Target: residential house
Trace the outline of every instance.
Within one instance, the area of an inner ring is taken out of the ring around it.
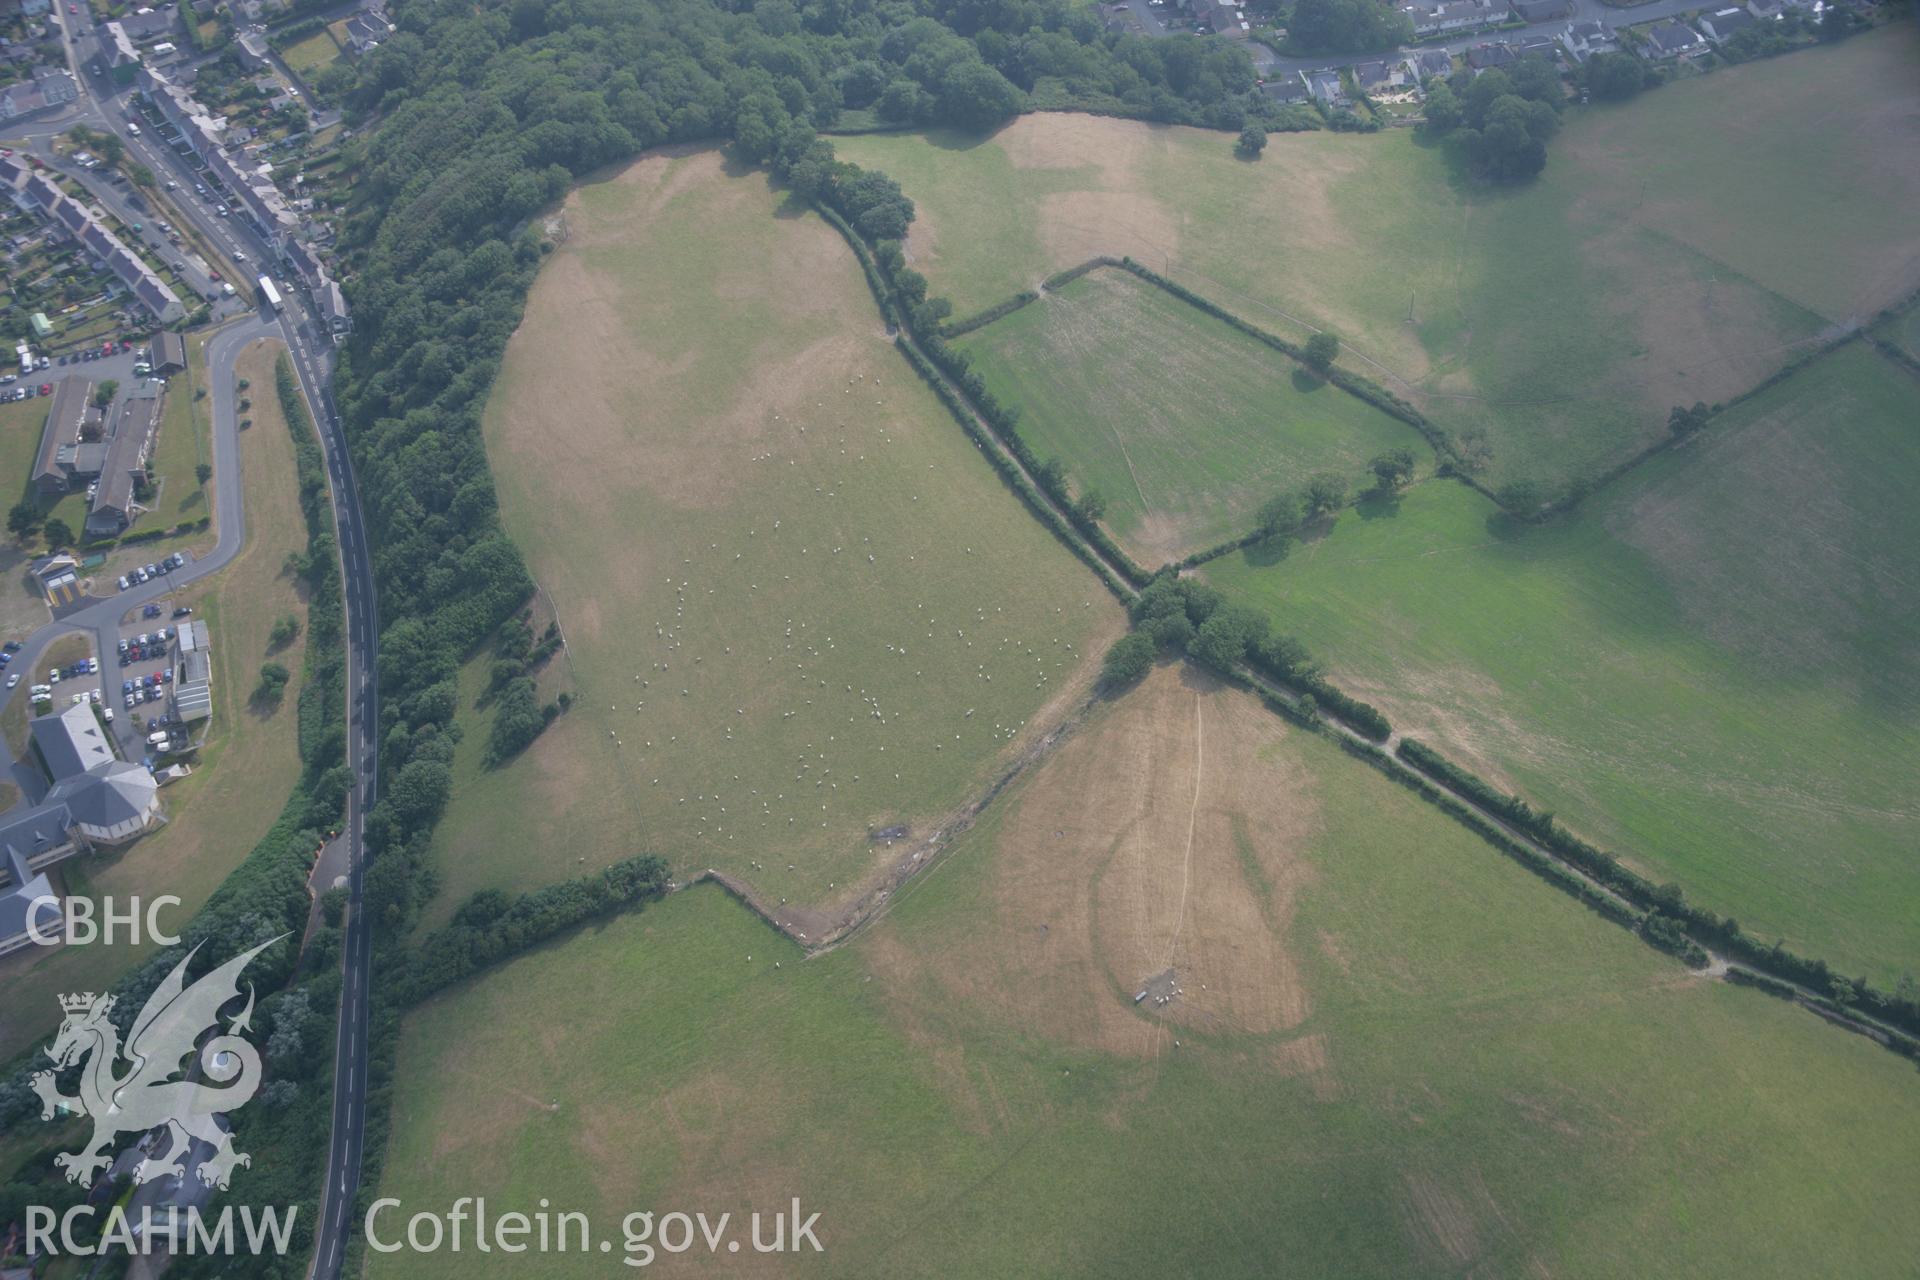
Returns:
[[[1558,42],[1550,36],[1539,34],[1526,34],[1513,38],[1508,42],[1514,50],[1518,58],[1539,57],[1553,63],[1561,61],[1562,51]]]
[[[369,8],[356,12],[347,19],[345,29],[350,47],[357,56],[371,51],[391,35],[393,28],[382,11],[376,8]]]
[[[1443,49],[1427,49],[1409,55],[1405,65],[1413,83],[1421,83],[1434,78],[1444,79],[1452,73],[1453,63],[1451,54]]]
[[[1307,101],[1310,95],[1305,84],[1296,76],[1280,76],[1265,82],[1262,86],[1263,93],[1282,105],[1302,104]]]
[[[1354,82],[1361,91],[1370,95],[1394,91],[1407,85],[1407,73],[1404,63],[1395,60],[1377,59],[1357,63],[1352,69]]]
[[[133,83],[139,69],[140,55],[123,22],[117,20],[106,23],[102,28],[102,45],[111,80],[116,86]]]
[[[172,4],[156,7],[141,6],[122,16],[119,21],[126,33],[135,40],[148,39],[164,36],[173,31],[178,11]]]
[[[1416,36],[1423,37],[1451,32],[1465,31],[1498,24],[1505,19],[1509,11],[1503,0],[1441,0],[1428,7],[1409,5],[1404,10],[1412,19]]]
[[[1341,79],[1337,69],[1321,69],[1301,74],[1309,93],[1324,109],[1333,110],[1348,105]]]
[[[1205,27],[1217,34],[1231,38],[1245,38],[1251,34],[1251,25],[1235,0],[1192,0],[1191,9],[1196,27]]]
[[[1619,51],[1620,46],[1613,31],[1602,23],[1594,21],[1582,21],[1569,24],[1561,41],[1576,62],[1584,62],[1595,53]]]
[[[240,32],[234,43],[244,63],[254,70],[261,70],[270,67],[271,63],[268,40],[265,31],[259,28]]]
[[[1696,55],[1707,50],[1707,42],[1694,30],[1679,22],[1666,22],[1654,26],[1646,32],[1647,49],[1649,56],[1656,60],[1667,60]]]
[[[16,163],[0,164],[0,182],[15,193],[16,203],[35,211],[79,242],[103,267],[111,271],[132,294],[163,324],[183,319],[187,311],[176,295],[145,263],[102,224],[92,210],[67,196],[57,184],[41,173],[27,171]]]
[[[1530,24],[1539,24],[1569,17],[1572,9],[1571,0],[1509,0],[1509,7],[1515,19]]]
[[[329,280],[322,289],[315,292],[315,303],[330,333],[340,336],[351,331],[351,317],[343,292],[337,282]]]
[[[43,428],[41,444],[31,482],[35,492],[46,498],[70,492],[96,477],[104,463],[104,447],[100,445],[101,425],[100,412],[91,405],[92,382],[84,377],[68,376],[56,383]]]
[[[186,346],[183,338],[179,333],[163,330],[155,334],[150,343],[149,352],[149,362],[153,377],[164,378],[186,371],[187,363]]]
[[[1518,61],[1518,54],[1512,45],[1505,42],[1488,42],[1469,49],[1464,53],[1464,60],[1477,74],[1493,69],[1507,67]]]
[[[124,389],[113,407],[113,423],[100,478],[84,527],[89,537],[112,537],[124,531],[144,508],[135,495],[145,472],[159,418],[163,383],[153,379],[143,379],[129,389]]]
[[[1702,33],[1716,44],[1723,44],[1740,30],[1752,28],[1756,25],[1756,18],[1744,8],[1730,7],[1708,14],[1703,14],[1698,20]]]
[[[43,70],[35,74],[34,82],[47,106],[57,106],[76,100],[80,93],[79,87],[70,72],[61,68]]]

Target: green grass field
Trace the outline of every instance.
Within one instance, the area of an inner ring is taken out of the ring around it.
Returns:
[[[1749,927],[1884,982],[1920,965],[1920,817],[1909,802],[1920,767],[1920,531],[1906,482],[1920,467],[1920,384],[1857,342],[1725,416],[1702,438],[1639,469],[1567,521],[1520,532],[1502,522],[1484,500],[1458,484],[1426,483],[1384,518],[1343,517],[1332,533],[1273,564],[1271,554],[1236,555],[1210,565],[1207,574],[1233,594],[1261,605],[1323,657],[1335,682],[1383,707],[1399,729],[1441,747]]]
[[[493,884],[524,887],[648,849],[684,867],[722,866],[794,904],[834,901],[890,855],[868,831],[907,822],[923,833],[969,797],[1029,735],[1021,727],[1070,700],[1087,656],[1118,631],[1120,612],[1096,581],[1023,510],[890,345],[850,250],[824,222],[786,210],[761,176],[729,177],[713,153],[647,158],[618,178],[585,186],[565,206],[567,237],[536,285],[488,410],[485,430],[507,524],[555,605],[577,694],[575,707],[509,768],[463,786],[439,837],[447,900]]]
[[[1852,41],[1684,81],[1618,107],[1570,112],[1541,180],[1509,191],[1466,184],[1408,129],[1375,135],[1275,135],[1258,164],[1237,161],[1225,134],[1053,113],[1020,118],[987,140],[947,133],[836,138],[842,155],[897,177],[922,213],[908,239],[916,263],[965,315],[1096,253],[1127,254],[1290,338],[1326,326],[1347,343],[1347,364],[1416,401],[1438,424],[1491,448],[1491,480],[1559,480],[1599,471],[1658,438],[1671,405],[1727,399],[1758,381],[1830,324],[1870,315],[1920,284],[1920,234],[1902,212],[1920,200],[1913,25],[1896,24]]]
[[[310,82],[339,61],[342,56],[341,48],[330,31],[322,30],[282,50],[280,54],[289,67]]]
[[[1917,1192],[1912,1064],[1760,994],[1696,978],[1584,911],[1334,747],[1271,723],[1269,744],[1222,767],[1247,769],[1246,795],[1284,794],[1304,815],[1294,839],[1281,939],[1307,996],[1302,1020],[1275,1034],[1173,1027],[1109,989],[1105,1016],[1139,1026],[1151,1051],[1093,1048],[1021,1007],[1052,998],[1023,965],[1079,938],[1071,919],[1036,919],[1017,868],[1059,857],[1014,846],[1026,831],[1051,844],[1059,791],[1043,767],[866,935],[811,961],[715,889],[699,888],[539,950],[420,1008],[404,1029],[382,1194],[417,1209],[484,1194],[493,1213],[537,1204],[584,1211],[618,1248],[620,1215],[638,1210],[745,1214],[802,1200],[827,1250],[786,1269],[843,1275],[1274,1275],[1397,1275],[1724,1276],[1898,1273],[1920,1240],[1906,1205]],[[373,1276],[465,1275],[461,1256],[369,1256]],[[605,1256],[548,1255],[542,1275],[605,1275]],[[1088,897],[1108,874],[1098,860],[1058,868]],[[683,1270],[737,1269],[725,1253],[677,1259]],[[1116,715],[1084,728],[1075,745],[1108,733]]]
[[[1021,431],[1036,452],[1065,462],[1077,492],[1090,486],[1107,500],[1105,523],[1141,562],[1158,565],[1247,532],[1260,503],[1320,472],[1334,472],[1359,489],[1368,459],[1391,448],[1408,447],[1425,459],[1431,453],[1416,432],[1222,322],[1123,271],[1097,271],[960,340],[998,398],[1021,409]]]

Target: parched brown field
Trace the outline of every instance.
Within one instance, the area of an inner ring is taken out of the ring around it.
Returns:
[[[411,1012],[401,1044],[393,1133],[380,1194],[426,1205],[482,1193],[497,1212],[542,1198],[589,1214],[602,1236],[633,1206],[765,1214],[798,1198],[819,1220],[825,1253],[782,1258],[695,1251],[654,1261],[674,1274],[993,1275],[1273,1275],[1275,1258],[1302,1275],[1701,1275],[1878,1273],[1910,1255],[1915,1227],[1896,1207],[1913,1193],[1911,1065],[1786,1003],[1694,975],[1556,893],[1425,804],[1318,738],[1268,718],[1250,697],[1168,668],[1091,714],[1064,746],[1001,798],[953,851],[847,943],[811,957],[707,885],[531,952]],[[375,1276],[459,1276],[463,1260],[443,1254],[369,1258]],[[1137,983],[1172,959],[1182,993],[1170,1005],[1133,1004]],[[554,1276],[604,1274],[598,1253],[548,1257]]]
[[[452,808],[439,837],[447,907],[482,886],[525,887],[650,849],[687,871],[713,867],[739,875],[775,904],[834,909],[907,850],[869,835],[900,824],[924,841],[1085,695],[1096,656],[1122,625],[1119,609],[1093,578],[1023,510],[891,345],[849,247],[819,218],[790,208],[762,174],[734,175],[714,152],[657,153],[572,195],[560,214],[565,237],[535,285],[487,414],[486,433],[506,520],[551,601],[565,636],[575,706],[507,769],[480,769],[486,714],[471,715]]]
[[[984,869],[991,911],[967,943],[918,957],[893,934],[875,941],[877,962],[905,982],[928,977],[952,998],[982,1007],[1022,1032],[1134,1057],[1163,1053],[1181,1029],[1265,1035],[1295,1027],[1309,1007],[1290,930],[1294,891],[1309,871],[1299,854],[1318,828],[1312,783],[1303,771],[1267,760],[1264,751],[1286,735],[1285,725],[1253,702],[1188,667],[1163,667],[1050,759],[997,829],[994,856]],[[1156,975],[1173,968],[1183,994],[1166,1006],[1131,999]]]
[[[288,553],[306,546],[292,442],[275,397],[256,398],[253,426],[240,436],[248,543],[219,574],[176,595],[209,625],[214,657],[215,721],[211,738],[193,762],[195,773],[161,791],[167,824],[122,851],[97,854],[61,866],[84,874],[86,893],[118,899],[173,894],[183,901],[162,919],[174,929],[196,911],[271,827],[299,775],[296,715],[306,640],[304,593],[283,568]],[[0,1005],[0,1059],[7,1058],[59,1022],[55,993],[107,987],[152,948],[117,945],[24,951],[0,961],[0,983],[10,994]],[[258,669],[270,656],[294,674],[277,709],[250,707],[247,697],[258,681]],[[236,369],[257,388],[272,386],[280,342],[261,340],[243,351]],[[269,634],[275,620],[288,612],[303,621],[301,637],[269,656]]]

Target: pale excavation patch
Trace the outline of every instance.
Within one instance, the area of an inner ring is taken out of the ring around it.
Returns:
[[[1319,827],[1318,806],[1304,773],[1261,752],[1292,731],[1248,697],[1183,667],[1163,667],[1084,727],[1044,765],[1014,801],[983,874],[993,903],[993,922],[933,955],[893,946],[879,966],[909,1008],[932,992],[987,1005],[996,1017],[1030,1033],[1128,1055],[1157,1056],[1185,1031],[1270,1034],[1296,1026],[1311,1007],[1287,930],[1295,895],[1309,872],[1299,853]],[[1151,978],[1172,966],[1181,993],[1166,1005],[1132,999]]]

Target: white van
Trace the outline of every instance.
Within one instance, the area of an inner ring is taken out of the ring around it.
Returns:
[[[146,741],[149,746],[161,746],[167,744],[170,735],[163,729],[149,734]]]

